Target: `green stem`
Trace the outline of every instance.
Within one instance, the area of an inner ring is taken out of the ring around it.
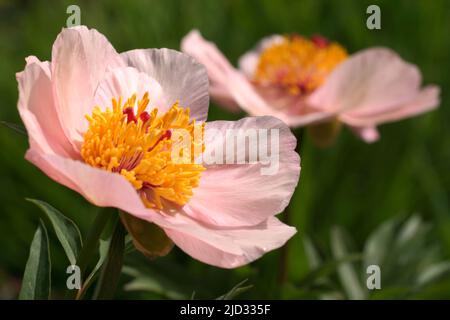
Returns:
[[[86,271],[88,264],[90,260],[95,254],[98,244],[100,237],[109,220],[113,215],[110,208],[105,208],[99,212],[94,221],[93,225],[89,231],[84,243],[83,248],[80,253],[77,263],[80,269],[82,279],[84,279],[84,275]]]
[[[277,278],[278,284],[282,285],[286,282],[288,278],[289,260],[289,250],[288,241],[281,249],[278,266],[278,276]],[[301,128],[293,132],[297,140],[296,150],[300,155],[301,145],[303,142],[304,133],[304,129]],[[292,205],[288,204],[284,211],[282,221],[289,226],[292,222],[292,216],[291,218],[292,211],[291,206]]]
[[[108,255],[101,272],[94,295],[93,299],[113,299],[118,284],[122,269],[125,250],[125,237],[127,233],[120,219],[117,219],[115,228],[111,240],[108,252]]]
[[[77,264],[80,269],[80,276],[82,280],[82,284],[84,281],[86,270],[91,258],[95,255],[95,252],[98,246],[99,239],[109,220],[113,215],[110,208],[103,208],[97,215],[87,235],[83,244],[82,250],[77,258]],[[73,290],[67,293],[66,297],[70,299],[74,299],[77,295],[77,291]]]
[[[283,285],[286,281],[288,277],[289,257],[289,252],[288,243],[286,243],[281,249],[279,261],[278,272],[278,284]],[[288,225],[291,223],[290,209],[289,204],[285,209],[283,215],[283,222]]]

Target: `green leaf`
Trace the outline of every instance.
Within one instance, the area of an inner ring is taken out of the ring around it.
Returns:
[[[87,290],[92,284],[99,274],[99,271],[104,262],[105,261],[108,254],[108,250],[110,245],[110,240],[111,239],[107,240],[100,239],[99,242],[99,259],[94,268],[86,279],[84,283],[80,293],[78,294],[77,299],[82,299]]]
[[[162,274],[157,274],[154,270],[152,274],[142,272],[129,266],[125,266],[123,272],[129,276],[133,277],[133,280],[126,284],[124,288],[127,291],[145,291],[157,294],[169,299],[187,299],[188,297],[185,289],[180,286],[180,284],[175,282],[171,279]]]
[[[450,273],[450,261],[446,261],[438,263],[429,266],[420,274],[417,280],[417,285],[420,286],[424,286],[429,284],[433,282]]]
[[[103,266],[97,286],[94,295],[94,299],[113,299],[120,277],[123,264],[126,231],[120,220],[118,220],[113,234],[111,240],[106,260]]]
[[[362,287],[356,272],[353,265],[350,262],[340,263],[337,270],[343,287],[348,295],[349,299],[356,300],[361,300],[366,298],[366,293]],[[338,260],[343,259],[348,256],[347,248],[345,244],[343,231],[338,227],[334,227],[331,231],[331,246],[334,257]]]
[[[47,203],[39,200],[33,199],[26,199],[39,207],[46,215],[49,219],[55,231],[56,235],[64,250],[66,254],[71,265],[75,265],[78,253],[82,246],[81,234],[78,228],[74,222],[65,216],[60,212],[56,209]]]
[[[51,267],[49,245],[47,231],[42,221],[41,221],[34,235],[30,248],[28,260],[26,265],[19,297],[20,300],[46,300],[50,298],[51,275]]]
[[[384,223],[374,231],[371,234],[366,241],[363,254],[364,255],[363,262],[363,267],[365,268],[370,265],[377,265],[382,266],[393,242],[395,235],[395,230],[398,223],[397,219],[391,219]]]
[[[124,225],[131,236],[134,246],[145,255],[150,258],[155,258],[167,255],[173,247],[173,243],[170,238],[168,238],[164,231],[156,225],[152,223],[136,218],[133,216],[124,212],[121,212],[120,216]]]
[[[324,279],[336,271],[340,264],[357,261],[361,260],[361,256],[356,254],[352,255],[348,255],[343,258],[324,262],[319,266],[313,269],[300,279],[300,281],[296,282],[296,286],[300,287],[304,287],[320,283],[314,283],[319,280]]]
[[[1,124],[13,130],[22,135],[27,136],[27,133],[25,128],[23,125],[11,123],[6,121],[1,120],[3,121],[0,121]]]
[[[413,215],[404,223],[397,237],[396,242],[396,247],[401,248],[408,244],[414,238],[418,235],[419,235],[420,231],[423,230],[423,226],[422,219],[417,215]]]
[[[307,257],[308,263],[311,269],[315,269],[319,267],[322,263],[322,260],[314,244],[310,238],[306,235],[302,238],[303,242],[305,253]]]
[[[216,300],[230,300],[247,291],[253,287],[253,285],[242,286],[247,282],[247,278],[232,288],[229,292],[217,298]]]

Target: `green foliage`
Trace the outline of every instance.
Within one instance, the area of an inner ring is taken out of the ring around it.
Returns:
[[[443,280],[450,279],[450,260],[444,260],[440,246],[432,237],[434,230],[417,215],[413,215],[403,222],[396,218],[386,221],[371,233],[365,243],[361,255],[362,259],[353,259],[354,254],[350,253],[349,246],[350,239],[341,228],[335,227],[331,230],[330,241],[332,257],[329,263],[317,262],[319,258],[309,255],[312,265],[317,265],[308,274],[307,279],[313,281],[304,281],[297,284],[299,287],[326,284],[334,290],[322,286],[323,290],[319,292],[318,297],[329,297],[333,294],[336,297],[352,299],[395,299],[414,298],[434,289],[434,285]],[[368,290],[366,284],[368,267],[372,265],[380,266],[381,289]],[[305,240],[304,246],[309,252],[313,251],[318,255],[317,250],[310,240]],[[329,268],[330,272],[322,274],[321,278],[317,277],[318,270],[326,269],[330,263],[336,268]],[[320,256],[320,261],[328,261]],[[333,277],[335,272],[338,277]]]
[[[104,261],[101,272],[94,295],[94,299],[111,299],[115,297],[116,287],[117,289],[122,268],[125,249],[125,242],[126,230],[122,223],[118,220],[116,223],[114,231],[111,238],[106,258]]]
[[[77,226],[73,221],[66,217],[60,212],[45,202],[39,200],[31,199],[26,199],[29,201],[37,205],[46,215],[50,221],[55,231],[56,235],[62,246],[71,265],[75,265],[78,253],[82,246],[81,234]]]
[[[420,117],[381,126],[381,140],[370,146],[356,139],[347,129],[343,129],[332,146],[322,150],[315,148],[307,136],[300,141],[302,168],[300,183],[291,201],[292,222],[300,232],[289,243],[288,281],[282,285],[277,282],[278,252],[270,253],[252,265],[233,270],[221,270],[194,261],[175,248],[168,256],[150,262],[135,252],[126,256],[125,263],[155,281],[167,279],[180,286],[183,296],[190,297],[194,290],[197,297],[218,297],[244,278],[255,287],[239,296],[245,298],[347,298],[335,269],[341,260],[352,264],[357,272],[369,261],[379,261],[383,266],[383,288],[369,297],[404,297],[445,298],[450,296],[450,281],[428,282],[445,272],[447,264],[439,262],[450,258],[450,218],[449,201],[450,177],[448,166],[450,157],[449,100],[450,67],[449,2],[445,0],[423,1],[353,1],[283,0],[217,1],[201,0],[127,1],[58,1],[49,6],[45,0],[29,1],[0,1],[0,94],[1,98],[0,120],[17,125],[21,124],[17,109],[17,85],[15,74],[23,69],[25,56],[35,55],[42,60],[50,60],[52,43],[67,19],[66,9],[69,4],[80,5],[82,23],[99,30],[107,36],[119,52],[135,48],[156,47],[179,48],[180,39],[193,28],[199,29],[205,37],[214,41],[235,66],[240,55],[255,45],[260,38],[269,34],[298,32],[307,35],[318,33],[340,42],[351,53],[370,46],[387,46],[398,52],[402,57],[420,67],[425,83],[436,83],[442,88],[442,103],[438,110]],[[63,211],[85,235],[98,210],[77,194],[55,183],[23,158],[29,143],[25,137],[2,125],[0,131],[2,177],[0,181],[2,210],[0,217],[0,266],[7,280],[21,278],[29,247],[37,221],[36,208],[23,199],[27,197],[45,200]],[[389,235],[397,240],[398,227],[396,223],[384,230],[376,228],[385,220],[418,211],[425,221],[433,226],[432,232],[425,232],[432,242],[441,248],[440,258],[435,260],[423,248],[426,244],[416,237],[425,231],[415,230],[414,223],[403,237],[414,237],[410,241],[399,240],[396,251],[405,250],[401,260],[392,263]],[[347,249],[352,259],[335,259],[326,243],[334,224],[351,231],[355,250]],[[366,9],[369,4],[379,4],[382,11],[382,29],[374,31],[365,28]],[[326,247],[325,258],[310,269],[311,251],[302,245],[304,234],[313,235],[317,247]],[[68,265],[64,250],[59,250],[59,240],[50,235],[53,269],[64,271]],[[143,290],[119,291],[119,298],[164,298],[169,294]],[[233,115],[212,103],[208,120],[239,119],[243,114]],[[65,291],[66,273],[58,272],[53,275],[53,294]],[[371,235],[372,243],[365,241],[375,228],[381,235]],[[361,248],[365,248],[361,262],[357,258]],[[311,269],[317,273],[307,281]],[[126,279],[132,283],[134,278],[127,274]],[[429,260],[426,268],[419,265]]]
[[[243,281],[234,286],[230,291],[222,295],[215,300],[231,300],[235,298],[241,294],[249,290],[254,286],[252,285],[248,285],[244,286],[244,285],[247,281],[248,280],[243,280]]]
[[[47,231],[44,224],[41,221],[34,235],[32,243],[31,242],[29,257],[25,269],[20,292],[19,299],[24,300],[44,300],[49,299],[50,295],[51,277],[51,265]]]

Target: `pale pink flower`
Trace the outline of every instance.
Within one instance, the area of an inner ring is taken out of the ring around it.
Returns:
[[[240,107],[252,116],[271,115],[279,118],[292,127],[298,127],[337,120],[347,125],[366,141],[371,142],[378,139],[377,125],[410,117],[432,110],[439,104],[439,87],[432,85],[421,88],[421,73],[417,67],[404,61],[392,50],[385,48],[369,48],[348,56],[344,48],[319,36],[314,36],[310,39],[296,35],[287,36],[275,35],[265,38],[252,50],[243,55],[239,60],[239,69],[234,68],[213,43],[204,40],[198,31],[193,30],[183,40],[180,48],[206,66],[211,81],[210,90],[212,96],[221,104],[233,110]]]
[[[203,66],[187,55],[170,49],[138,49],[118,54],[105,37],[95,30],[84,27],[76,27],[62,30],[53,45],[51,62],[41,62],[35,57],[27,57],[25,70],[17,74],[19,86],[19,112],[28,132],[30,147],[25,157],[54,180],[76,191],[97,206],[118,208],[140,219],[157,224],[176,245],[193,257],[208,264],[226,268],[238,267],[254,260],[271,250],[280,247],[296,232],[295,228],[283,224],[275,216],[287,206],[298,181],[300,168],[298,155],[295,151],[296,139],[282,122],[272,117],[245,118],[237,122],[217,121],[203,124],[207,116],[209,100],[207,73]],[[207,151],[220,141],[210,134],[212,128],[223,132],[229,128],[277,128],[280,133],[280,165],[277,175],[268,176],[260,173],[261,163],[230,165],[189,164],[177,166],[166,156],[171,144],[171,129],[175,127],[191,128],[199,124],[204,127],[204,145]]]

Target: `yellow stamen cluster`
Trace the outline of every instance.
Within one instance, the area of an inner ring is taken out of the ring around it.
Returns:
[[[343,47],[336,43],[327,43],[319,44],[309,39],[299,36],[286,36],[283,40],[265,49],[260,56],[254,78],[256,84],[278,86],[287,89],[290,94],[295,95],[309,93],[321,85],[332,70],[347,57],[347,52]]]
[[[81,156],[87,164],[112,172],[117,172],[124,176],[138,191],[147,207],[162,209],[165,200],[181,205],[185,204],[193,195],[192,189],[198,186],[201,173],[204,169],[202,165],[193,163],[195,152],[191,152],[193,161],[181,163],[172,160],[172,148],[177,142],[172,140],[172,131],[176,129],[183,129],[191,135],[190,143],[193,150],[204,152],[203,138],[204,124],[195,124],[195,120],[190,121],[188,109],[181,108],[177,102],[164,115],[158,115],[157,107],[148,113],[145,110],[149,102],[147,92],[138,102],[135,94],[122,105],[121,100],[112,99],[112,107],[102,111],[98,106],[94,107],[92,115],[86,116],[90,126],[84,135],[84,141],[81,148]],[[136,117],[133,111],[137,108]]]

